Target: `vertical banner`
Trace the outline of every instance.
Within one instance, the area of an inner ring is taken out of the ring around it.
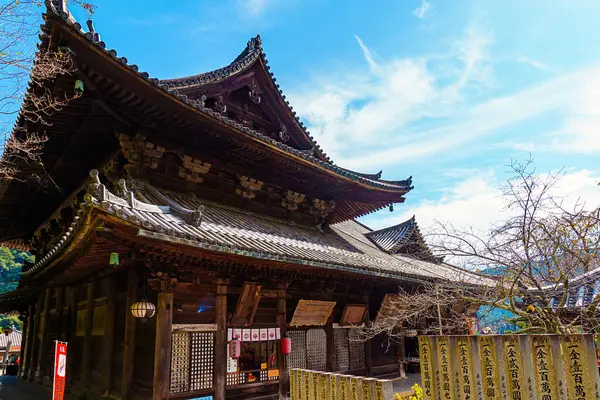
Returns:
[[[56,341],[55,344],[54,370],[53,389],[53,393],[52,400],[64,400],[64,395],[65,390],[67,351],[67,342],[62,342]]]
[[[562,351],[564,356],[567,382],[567,394],[569,400],[580,400],[595,399],[595,390],[592,385],[593,380],[588,367],[586,351],[583,341],[583,335],[569,335],[565,336],[561,336]],[[595,357],[595,353],[592,355]]]
[[[456,338],[456,347],[458,362],[459,388],[460,398],[462,400],[470,400],[475,398],[475,390],[473,374],[473,367],[470,341],[470,337],[466,336],[461,336]]]
[[[418,340],[419,346],[421,378],[423,387],[424,397],[425,400],[433,400],[437,399],[436,395],[435,376],[433,361],[434,354],[432,354],[432,344],[433,338],[428,336],[419,336]]]
[[[528,397],[523,375],[523,367],[520,342],[519,337],[513,335],[504,337],[504,349],[505,365],[507,377],[508,399],[524,399]]]
[[[450,360],[450,347],[449,338],[446,336],[440,336],[436,338],[439,376],[440,384],[440,395],[442,399],[453,399],[455,394],[455,381]]]
[[[485,400],[501,400],[501,394],[499,380],[499,370],[498,372],[495,344],[493,337],[487,336],[478,337],[481,362],[482,377],[483,395]]]

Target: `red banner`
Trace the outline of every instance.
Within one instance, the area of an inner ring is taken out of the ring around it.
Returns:
[[[66,375],[67,347],[67,342],[60,342],[56,341],[55,349],[55,353],[53,395],[52,400],[63,400],[64,398]]]

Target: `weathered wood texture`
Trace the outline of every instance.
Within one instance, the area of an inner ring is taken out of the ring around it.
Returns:
[[[20,374],[22,378],[26,379],[28,375],[29,361],[30,357],[33,338],[34,324],[33,325],[34,317],[33,313],[34,307],[29,305],[28,309],[27,324],[27,328],[25,332],[25,338],[24,353],[22,359],[21,357],[22,363],[20,369]]]
[[[128,273],[127,287],[126,308],[125,328],[124,341],[121,385],[121,399],[125,400],[129,398],[129,392],[132,386],[134,370],[135,346],[135,341],[136,321],[130,311],[131,305],[137,301],[138,276],[136,267],[130,267]]]
[[[115,296],[116,292],[114,276],[109,277],[107,282],[106,305],[106,314],[104,332],[102,347],[103,354],[102,377],[102,392],[108,395],[111,388],[112,375],[114,338],[115,318]]]
[[[47,351],[47,343],[49,338],[47,337],[49,320],[50,320],[49,313],[50,299],[51,293],[51,289],[46,289],[44,294],[43,311],[43,315],[40,321],[40,326],[39,349],[37,357],[36,366],[35,378],[40,384],[43,380],[44,376],[44,357]]]
[[[171,338],[172,326],[173,300],[173,293],[168,292],[158,293],[156,324],[156,332],[154,360],[153,400],[165,400],[169,397],[170,379]]]
[[[93,323],[94,301],[94,282],[87,284],[86,289],[85,321],[84,324],[84,333],[82,378],[83,386],[85,390],[89,390],[91,382],[92,356],[92,333]]]
[[[593,335],[541,335],[465,336],[419,337],[419,344],[421,363],[421,376],[425,400],[443,399],[454,400],[474,399],[481,400],[538,399],[556,399],[560,400],[591,399],[600,398],[600,376],[598,372],[596,352]]]
[[[225,390],[226,372],[227,364],[226,359],[227,355],[226,351],[227,339],[227,287],[228,281],[220,278],[217,283],[216,311],[216,320],[217,330],[215,334],[215,363],[214,378],[215,400],[225,400]]]

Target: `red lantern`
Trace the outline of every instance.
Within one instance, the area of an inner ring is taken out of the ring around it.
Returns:
[[[233,339],[229,344],[229,353],[230,357],[234,359],[238,359],[240,357],[240,353],[241,345],[239,340],[237,339]]]
[[[290,338],[282,338],[281,341],[281,348],[282,354],[287,355],[291,354],[291,342]]]

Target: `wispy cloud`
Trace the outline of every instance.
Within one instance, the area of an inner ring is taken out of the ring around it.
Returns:
[[[518,57],[517,62],[527,64],[539,70],[544,72],[548,70],[548,68],[546,64],[537,60],[530,58],[526,56],[522,56]]]
[[[263,14],[270,4],[270,0],[238,0],[238,4],[253,17],[257,17]]]
[[[429,3],[425,0],[421,0],[421,5],[413,11],[413,14],[417,17],[421,19],[423,19],[430,7],[430,3]]]

